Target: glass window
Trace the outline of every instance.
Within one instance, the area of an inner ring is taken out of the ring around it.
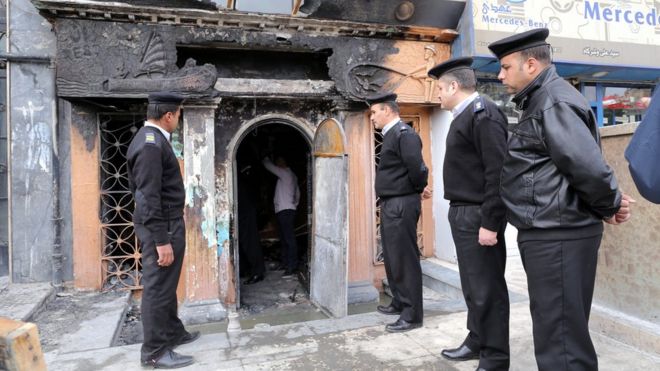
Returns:
[[[235,9],[240,11],[253,12],[265,13],[282,14],[291,14],[293,6],[293,0],[266,0],[268,1],[260,0],[236,0]]]
[[[652,87],[606,86],[605,89],[602,103],[603,107],[603,125],[606,126],[619,124],[636,123],[640,122],[644,113],[649,106],[652,94]]]
[[[513,95],[507,92],[505,86],[499,81],[486,80],[484,81],[479,81],[477,85],[477,89],[480,95],[487,97],[500,107],[507,117],[510,124],[511,123],[518,123],[518,114],[515,109],[515,105],[511,100]]]

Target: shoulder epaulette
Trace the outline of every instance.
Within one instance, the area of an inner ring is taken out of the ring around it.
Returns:
[[[399,132],[406,132],[410,130],[412,128],[409,125],[402,121],[400,121],[401,125],[400,124]]]
[[[157,138],[156,138],[158,134],[154,131],[150,130],[146,130],[144,134],[144,139],[145,137],[144,143],[147,144],[157,144]]]
[[[481,96],[478,96],[474,101],[474,107],[473,112],[476,113],[484,110],[485,109],[485,105],[483,100]]]

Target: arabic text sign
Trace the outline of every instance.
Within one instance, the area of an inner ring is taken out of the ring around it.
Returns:
[[[502,37],[540,27],[547,27],[550,31],[550,42],[553,46],[555,57],[565,61],[610,63],[621,65],[636,65],[656,67],[660,46],[660,13],[655,2],[643,0],[622,0],[614,2],[583,0],[585,1],[540,1],[524,0],[520,1],[476,0],[473,3],[473,16],[475,32],[476,52],[480,54],[490,54],[487,49],[488,44]]]

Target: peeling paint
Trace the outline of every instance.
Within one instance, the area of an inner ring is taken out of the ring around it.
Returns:
[[[182,135],[181,135],[180,131],[176,130],[172,135],[171,145],[174,153],[177,159],[180,160],[184,160],[184,155],[183,153],[184,149],[184,145],[182,141],[180,140]]]
[[[217,242],[218,240],[217,255],[218,257],[222,255],[224,248],[229,246],[229,235],[230,233],[229,222],[225,220],[218,222],[216,226]],[[227,244],[227,246],[224,245]]]
[[[203,236],[207,242],[207,248],[213,248],[216,246],[217,242],[214,224],[214,219],[213,200],[208,197],[206,189],[201,185],[199,183],[199,178],[196,176],[186,176],[186,206],[193,210],[199,210],[201,220],[200,227]]]

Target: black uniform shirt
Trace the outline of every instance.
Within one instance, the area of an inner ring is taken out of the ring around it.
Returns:
[[[182,216],[185,199],[185,192],[179,164],[169,142],[157,128],[145,126],[137,132],[128,149],[127,154],[129,185],[135,201],[135,210],[133,216],[134,223],[143,224],[151,233],[157,246],[169,243],[168,226],[169,220]]]
[[[505,216],[505,207],[500,197],[500,177],[503,161],[507,146],[507,118],[493,102],[482,97],[478,97],[452,120],[446,142],[446,151],[443,168],[444,194],[445,199],[456,205],[475,204],[482,205],[481,210],[482,219],[481,226],[492,231],[498,231],[504,222]]]
[[[400,121],[400,122],[387,131],[383,139],[378,168],[376,173],[375,188],[377,197],[384,197],[399,196],[417,193],[421,193],[427,184],[428,170],[423,161],[422,154],[422,141],[412,128]]]

